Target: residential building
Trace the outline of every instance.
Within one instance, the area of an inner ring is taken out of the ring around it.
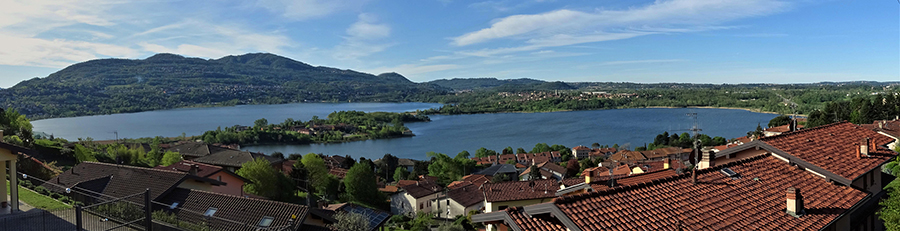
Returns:
[[[536,165],[538,170],[539,170],[542,177],[541,179],[551,179],[562,180],[565,176],[566,172],[566,168],[549,162],[544,162]],[[519,180],[530,180],[531,167],[527,167],[519,176]]]
[[[191,175],[202,177],[218,181],[224,183],[221,185],[215,185],[209,190],[213,192],[237,196],[244,196],[243,186],[250,181],[238,175],[233,172],[226,170],[222,167],[186,160],[167,166],[159,166],[154,168],[157,169],[169,170],[187,173]]]
[[[35,151],[12,144],[2,142],[3,138],[3,131],[0,129],[0,179],[6,179],[8,172],[12,174],[17,174],[16,168],[19,154],[27,154],[34,155]],[[10,190],[6,187],[0,187],[0,195],[4,195],[0,199],[0,209],[4,210],[11,205],[11,211],[19,211],[19,196],[18,187],[14,187]],[[18,185],[18,177],[14,176],[9,178],[9,185]],[[5,195],[9,195],[9,197],[5,196]]]
[[[401,190],[391,196],[391,214],[402,214],[411,217],[421,211],[428,212],[432,212],[432,204],[431,202],[439,197],[443,188],[432,181],[416,181],[415,183],[402,186],[399,186]]]
[[[285,161],[282,159],[262,154],[230,149],[220,151],[211,153],[208,155],[192,159],[193,161],[213,165],[220,166],[231,172],[236,172],[245,163],[253,161],[257,158],[262,158],[273,164]]]
[[[572,154],[575,155],[576,158],[581,159],[589,157],[591,150],[591,149],[585,146],[581,145],[580,145],[573,148],[572,149]]]
[[[471,211],[480,211],[484,206],[484,195],[477,185],[470,182],[466,182],[452,189],[449,190],[446,195],[435,200],[432,206],[433,212],[436,216],[441,218],[452,219],[459,215],[466,215]]]
[[[506,209],[512,207],[523,206],[537,204],[551,201],[556,196],[556,192],[560,187],[555,179],[547,179],[545,180],[523,181],[517,181],[494,183],[487,183],[482,186],[482,191],[484,195],[484,213],[489,213]],[[488,224],[488,230],[492,230],[492,226]]]
[[[472,175],[467,175],[461,178],[463,180],[451,182],[448,186],[448,188],[453,189],[463,186],[468,185],[464,183],[470,183],[480,188],[483,184],[491,182],[492,177],[490,176],[474,174],[470,174]]]
[[[733,230],[743,229],[764,230],[884,230],[875,213],[879,199],[886,195],[881,186],[892,178],[880,171],[882,165],[894,158],[896,154],[886,148],[894,139],[859,126],[843,122],[762,138],[717,153],[710,149],[703,150],[698,170],[682,173],[665,170],[620,178],[614,184],[595,188],[593,192],[573,193],[557,198],[551,202],[505,210],[501,212],[472,216],[474,221],[513,230],[551,230],[559,226],[534,227],[534,223],[560,224],[568,230]],[[524,212],[524,216],[513,214]],[[537,221],[522,218],[541,219]]]
[[[896,119],[894,120],[882,120],[876,121],[872,124],[865,124],[860,126],[870,129],[879,133],[890,137],[896,140],[887,147],[894,150],[900,141],[900,119]]]

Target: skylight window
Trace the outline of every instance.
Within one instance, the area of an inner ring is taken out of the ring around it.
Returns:
[[[739,174],[728,168],[723,168],[719,171],[728,177],[730,177],[734,179],[736,178],[740,178]]]
[[[271,225],[273,223],[274,219],[273,217],[269,216],[264,216],[260,221],[258,224],[258,226],[263,227],[267,227]]]
[[[176,202],[172,203],[169,207],[170,209],[174,209],[177,208],[178,204],[179,206],[179,202]]]
[[[217,208],[213,207],[209,207],[207,211],[204,214],[204,216],[213,216],[217,210]]]

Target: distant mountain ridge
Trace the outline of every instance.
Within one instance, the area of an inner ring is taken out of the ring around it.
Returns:
[[[21,113],[37,118],[119,113],[208,105],[230,105],[252,103],[273,104],[277,103],[308,102],[387,101],[391,102],[410,101],[419,95],[447,92],[446,88],[426,83],[415,83],[396,73],[385,73],[377,75],[328,67],[314,66],[288,58],[268,53],[255,53],[228,56],[217,59],[192,58],[174,54],[161,53],[141,60],[123,59],[100,59],[74,64],[43,78],[35,78],[21,82],[8,89],[0,90],[0,107],[18,109]]]
[[[505,85],[529,85],[546,83],[545,81],[525,78],[513,79],[482,78],[481,78],[455,78],[451,79],[440,79],[427,82],[457,91],[470,90],[475,90],[499,87]]]

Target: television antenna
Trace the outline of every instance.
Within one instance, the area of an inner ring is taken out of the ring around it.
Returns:
[[[797,123],[796,119],[797,111],[798,104],[794,102],[790,99],[785,97],[778,93],[774,93],[778,96],[783,100],[784,104],[788,106],[791,110],[792,113],[791,118],[791,125],[789,125],[790,131],[792,131],[796,130]]]
[[[692,111],[689,113],[685,113],[685,115],[693,119],[692,126],[690,129],[682,130],[673,130],[676,131],[691,131],[693,138],[693,152],[697,152],[694,157],[694,169],[699,162],[699,158],[700,154],[699,147],[701,143],[699,139],[700,131],[703,131],[700,127],[698,117],[698,113]]]

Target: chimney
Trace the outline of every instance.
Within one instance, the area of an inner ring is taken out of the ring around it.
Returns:
[[[786,205],[787,207],[786,212],[791,215],[795,217],[799,217],[805,213],[804,209],[803,198],[800,189],[792,187],[789,187],[786,192]]]
[[[582,176],[584,177],[586,185],[591,183],[591,179],[593,175],[593,173],[592,168],[588,168],[583,171]]]
[[[862,139],[858,150],[859,152],[858,158],[864,157],[868,157],[869,155],[868,148],[869,138],[867,137]]]
[[[670,168],[670,164],[671,160],[670,158],[667,158],[664,160],[663,169],[668,169]]]
[[[199,166],[195,164],[193,164],[190,166],[189,173],[191,175],[192,175],[196,176],[198,172],[199,168]]]
[[[693,184],[697,184],[697,168],[693,168],[692,171],[691,176],[692,182]]]
[[[706,148],[702,149],[702,154],[700,162],[698,166],[699,169],[703,169],[713,167],[715,164],[715,152],[713,151],[709,148]]]
[[[318,200],[318,207],[323,209],[327,207],[328,206],[328,202],[325,200]]]

